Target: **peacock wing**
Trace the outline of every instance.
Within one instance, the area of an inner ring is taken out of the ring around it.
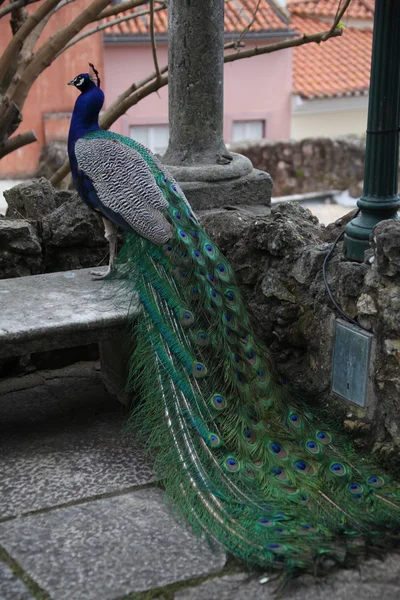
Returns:
[[[75,152],[79,169],[91,182],[97,197],[96,207],[107,218],[128,231],[133,231],[157,245],[165,244],[171,237],[170,223],[163,214],[168,209],[168,203],[156,182],[147,163],[136,150],[122,143],[117,139],[87,139],[83,137],[78,140],[75,146]],[[95,203],[93,197],[91,204]]]

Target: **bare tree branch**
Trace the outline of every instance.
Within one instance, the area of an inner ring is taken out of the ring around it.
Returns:
[[[16,70],[12,80],[7,87],[7,95],[11,97],[16,86],[22,76],[24,71],[33,58],[33,50],[43,30],[51,17],[55,13],[53,11],[46,15],[27,37],[19,54]]]
[[[57,4],[59,0],[45,0],[32,15],[28,18],[9,43],[0,59],[0,82],[3,80],[13,60],[19,53],[26,38],[30,33],[40,22]]]
[[[13,34],[14,36],[23,24],[28,18],[29,14],[25,7],[18,8],[14,8],[11,13],[11,18],[9,22]]]
[[[150,30],[151,42],[153,61],[155,69],[157,81],[161,78],[158,61],[156,43],[155,39],[154,16],[155,9],[154,6],[154,0],[150,0]]]
[[[0,145],[0,159],[14,151],[24,146],[38,140],[34,132],[31,130],[17,135],[6,142]]]
[[[59,51],[78,33],[99,14],[103,8],[109,4],[110,0],[95,0],[69,24],[49,38],[40,48],[33,59],[27,67],[16,85],[11,98],[21,109],[25,101],[29,91],[33,83],[37,78],[52,62]],[[50,2],[55,0],[45,0]]]
[[[144,98],[168,84],[168,75],[162,75],[158,81],[156,78],[152,81],[138,89],[138,90],[129,96],[117,106],[110,107],[104,112],[99,121],[100,127],[103,129],[107,129],[121,116],[130,108]]]
[[[52,14],[54,14],[64,7],[65,6],[71,3],[75,2],[75,0],[62,0],[55,8],[54,10],[53,8]]]
[[[107,112],[112,111],[117,108],[119,104],[139,89],[143,87],[147,84],[153,81],[156,77],[156,73],[153,72],[143,79],[138,82],[131,84],[125,91],[120,94],[112,104],[108,107]],[[167,65],[160,69],[160,74],[164,74],[169,70]]]
[[[2,118],[0,121],[0,142],[4,143],[3,142],[15,132],[19,125],[22,120],[22,116],[20,111],[17,105],[12,102],[8,102],[3,104]]]
[[[18,0],[16,1],[11,3],[7,6],[1,9],[0,10],[0,18],[1,18],[16,9],[19,9],[31,4],[38,2],[40,0]]]
[[[57,58],[64,52],[72,46],[87,37],[105,29],[111,26],[134,19],[138,17],[144,16],[150,14],[150,10],[142,10],[144,11],[133,12],[129,14],[107,22],[99,25],[76,36],[67,44],[63,47],[56,57]],[[160,6],[155,9],[155,11],[163,10],[166,6]]]

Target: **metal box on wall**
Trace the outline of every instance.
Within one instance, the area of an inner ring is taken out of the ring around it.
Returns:
[[[332,391],[343,398],[364,408],[367,400],[369,366],[373,334],[362,329],[341,319],[335,320],[335,336],[333,360],[332,373]]]

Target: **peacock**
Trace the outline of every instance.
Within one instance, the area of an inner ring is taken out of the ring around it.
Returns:
[[[155,454],[156,468],[165,485],[166,493],[176,510],[197,533],[217,542],[251,566],[273,570],[288,577],[329,564],[346,564],[368,552],[381,553],[397,545],[400,531],[400,486],[388,475],[381,472],[370,456],[356,453],[337,420],[309,407],[275,371],[266,347],[258,337],[250,315],[245,306],[231,266],[201,226],[179,185],[151,151],[130,138],[99,128],[98,118],[104,99],[98,73],[91,64],[92,72],[77,75],[71,82],[80,92],[75,104],[69,132],[68,146],[73,182],[83,202],[102,215],[111,253],[107,272],[94,277],[112,276],[116,272],[127,294],[137,293],[144,312],[133,324],[136,347],[131,357],[130,382],[140,386],[142,402],[137,415],[146,443]],[[125,231],[125,242],[116,260],[117,227]]]

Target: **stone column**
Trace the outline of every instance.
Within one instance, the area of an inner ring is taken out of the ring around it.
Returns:
[[[223,164],[232,160],[232,156],[228,153],[223,140],[223,71],[224,19],[224,0],[205,0],[191,2],[186,0],[170,0],[168,13],[169,49],[169,100],[170,134],[169,146],[165,156],[165,161],[178,166],[198,166],[202,164]]]
[[[223,139],[223,87],[224,65],[224,0],[169,0],[168,6],[169,54],[169,108],[170,140],[163,161],[181,185],[193,207],[197,210],[228,204],[270,204],[272,181],[268,174],[253,169],[251,161],[241,155],[228,152]]]

